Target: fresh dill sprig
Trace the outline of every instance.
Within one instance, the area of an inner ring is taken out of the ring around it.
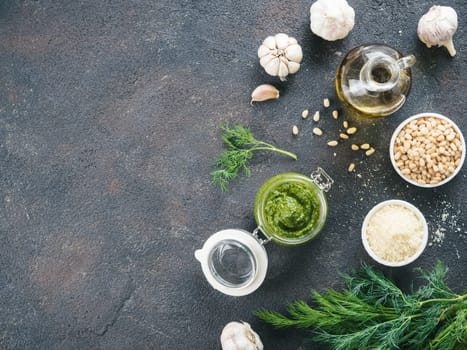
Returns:
[[[239,125],[230,126],[229,124],[222,124],[220,127],[223,132],[222,138],[227,147],[220,155],[215,162],[216,170],[211,173],[213,180],[213,184],[220,186],[223,191],[227,191],[229,182],[238,176],[239,171],[243,170],[246,175],[250,175],[250,170],[247,164],[253,156],[253,152],[263,150],[272,151],[292,157],[293,159],[297,159],[296,155],[290,152],[278,148],[271,144],[257,140],[249,129]]]
[[[317,334],[311,340],[329,344],[333,350],[371,350],[375,349],[432,350],[456,350],[467,349],[467,294],[459,295],[451,291],[444,281],[448,269],[439,261],[430,273],[419,269],[421,275],[427,283],[413,293],[407,294],[402,291],[390,280],[381,273],[367,266],[363,266],[359,271],[351,275],[342,275],[346,285],[343,291],[328,290],[323,293],[312,291],[314,307],[303,301],[292,302],[288,307],[288,316],[272,311],[261,310],[256,313],[258,317],[277,328],[295,327],[311,329]]]

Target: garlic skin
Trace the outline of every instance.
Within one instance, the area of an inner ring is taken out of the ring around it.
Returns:
[[[446,6],[439,6],[435,5],[430,8],[428,12],[421,17],[419,21],[417,31],[419,39],[429,48],[432,46],[444,46],[448,49],[450,56],[455,56],[456,52],[452,38],[458,27],[458,20],[456,11],[452,7]]]
[[[281,81],[284,81],[287,75],[295,73],[299,70],[302,59],[302,50],[296,39],[280,32],[274,36],[268,36],[263,42],[258,51],[258,55],[261,65],[269,75],[279,77]]]
[[[278,99],[280,94],[278,89],[272,85],[268,84],[262,84],[255,88],[251,95],[251,104],[254,102],[259,102],[268,100],[273,99]]]
[[[319,0],[311,5],[310,12],[310,28],[313,33],[328,41],[333,41],[345,38],[353,28],[355,23],[355,10],[348,4],[346,0]]]
[[[224,328],[221,334],[220,339],[222,347],[222,350],[263,350],[263,345],[261,340],[258,334],[254,332],[249,324],[245,322],[240,323],[235,321],[227,324]]]

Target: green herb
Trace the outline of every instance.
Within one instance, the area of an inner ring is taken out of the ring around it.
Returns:
[[[219,185],[223,191],[227,190],[229,181],[236,177],[241,169],[247,175],[251,174],[248,166],[248,162],[253,156],[254,151],[264,150],[277,152],[291,157],[297,159],[296,155],[290,152],[285,151],[265,142],[257,140],[253,135],[249,129],[239,125],[231,126],[228,124],[222,124],[221,128],[223,132],[222,138],[227,147],[218,158],[215,163],[217,169],[210,174],[213,176],[213,184]]]
[[[288,316],[276,312],[263,310],[257,312],[258,317],[278,328],[290,327],[301,328],[309,328],[317,334],[312,340],[329,344],[333,350],[377,350],[395,349],[412,350],[456,350],[467,349],[467,294],[459,295],[451,291],[444,281],[447,270],[439,261],[431,272],[418,270],[427,283],[411,294],[404,293],[391,281],[375,270],[365,265],[361,270],[351,275],[343,275],[346,285],[343,291],[328,290],[322,294],[312,290],[312,297],[317,307],[313,307],[303,301],[296,301],[288,306]]]

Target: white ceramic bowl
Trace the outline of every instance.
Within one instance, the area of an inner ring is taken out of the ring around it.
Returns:
[[[362,242],[365,249],[370,256],[377,262],[383,265],[393,267],[398,267],[407,265],[411,263],[417,259],[422,253],[426,247],[428,240],[428,227],[425,219],[423,215],[416,207],[409,203],[405,201],[399,200],[388,200],[378,204],[371,209],[366,216],[363,222],[361,234],[362,238]],[[370,218],[380,209],[389,205],[396,205],[401,206],[410,210],[414,213],[421,222],[423,229],[423,233],[422,242],[416,252],[405,260],[397,262],[388,261],[376,255],[370,246],[368,242],[367,235],[367,228]]]
[[[390,155],[391,162],[395,170],[404,180],[413,185],[420,187],[427,188],[431,188],[435,187],[440,186],[448,182],[458,174],[463,165],[465,159],[466,151],[466,147],[465,140],[461,131],[457,125],[453,121],[446,117],[440,114],[427,112],[428,113],[421,113],[410,117],[404,121],[398,126],[394,132],[390,141],[389,155]],[[421,184],[414,180],[409,178],[404,175],[396,164],[396,161],[394,157],[394,148],[396,139],[402,129],[409,123],[415,119],[421,118],[423,117],[433,117],[442,119],[448,122],[459,135],[462,146],[462,152],[460,162],[454,172],[449,176],[443,179],[439,182],[434,184]]]

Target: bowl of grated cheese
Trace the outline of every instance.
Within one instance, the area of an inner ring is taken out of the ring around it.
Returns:
[[[393,267],[404,266],[413,262],[423,253],[428,241],[428,227],[425,219],[422,213],[414,206],[406,201],[398,200],[387,200],[376,205],[369,211],[364,220],[362,226],[362,242],[365,249],[370,256],[377,262],[383,265]]]

